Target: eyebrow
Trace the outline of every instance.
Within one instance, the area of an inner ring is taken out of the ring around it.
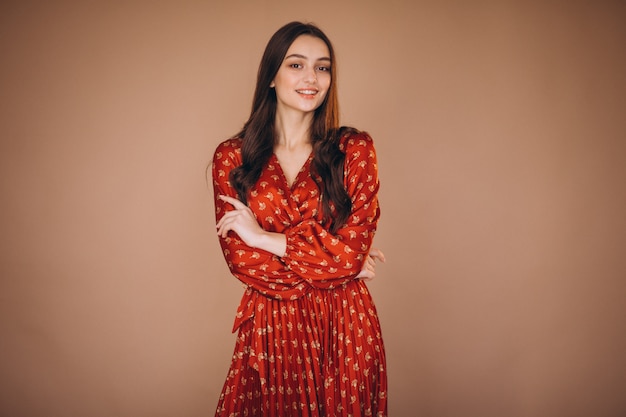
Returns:
[[[295,58],[307,59],[307,57],[303,55],[299,54],[292,54],[290,55],[285,57],[284,59]],[[332,60],[328,57],[320,57],[322,58],[318,58],[317,61],[328,61],[330,62]]]

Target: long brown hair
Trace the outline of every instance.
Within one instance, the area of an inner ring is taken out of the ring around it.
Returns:
[[[275,120],[277,99],[275,89],[269,87],[280,67],[289,48],[296,38],[303,35],[310,35],[320,39],[328,46],[331,62],[330,69],[331,83],[324,101],[315,111],[310,131],[314,154],[311,170],[322,195],[323,218],[331,223],[330,231],[335,232],[346,222],[351,210],[351,201],[343,182],[345,154],[339,150],[339,142],[342,136],[355,130],[347,127],[339,128],[339,114],[336,81],[336,61],[333,47],[327,36],[316,25],[297,22],[291,22],[280,28],[269,40],[260,63],[250,117],[236,137],[242,138],[242,165],[230,171],[229,180],[237,192],[240,200],[247,204],[247,194],[259,178],[262,170],[272,154],[275,142]]]

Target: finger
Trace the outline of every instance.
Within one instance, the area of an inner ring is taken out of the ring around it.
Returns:
[[[365,278],[366,277],[372,279],[375,275],[376,265],[376,261],[368,254],[364,260],[359,275],[363,274]]]
[[[239,215],[239,211],[233,210],[225,213],[220,219],[216,225],[217,228],[219,228],[226,222],[231,221],[231,220]]]
[[[376,275],[371,272],[366,270],[363,270],[359,272],[359,274],[355,277],[357,278],[368,281],[373,279],[375,276]]]
[[[223,238],[227,237],[228,231],[232,229],[231,223],[229,222],[223,222],[219,227],[217,231],[218,236],[222,237]]]
[[[247,207],[244,203],[237,199],[229,196],[223,195],[218,195],[218,198],[232,205],[237,209],[246,209]]]
[[[367,271],[364,275],[362,279],[366,281],[370,281],[374,279],[375,278],[375,274],[369,271]]]
[[[217,234],[223,238],[227,237],[228,232],[232,230],[236,232],[237,220],[236,216],[227,216],[229,217],[224,216],[219,222],[218,227]]]
[[[369,256],[376,260],[378,260],[384,263],[386,262],[386,259],[384,253],[380,250],[376,248],[371,248],[369,254]]]
[[[372,248],[370,251],[369,255],[375,260],[378,260],[382,262],[385,262],[386,259],[384,253],[380,250],[376,248]]]

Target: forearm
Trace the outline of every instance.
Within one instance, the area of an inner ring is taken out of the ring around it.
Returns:
[[[280,257],[284,256],[286,252],[287,239],[285,234],[279,233],[270,232],[264,231],[266,232],[261,233],[255,241],[253,247],[264,250]]]

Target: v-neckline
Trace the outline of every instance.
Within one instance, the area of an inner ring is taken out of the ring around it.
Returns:
[[[311,152],[294,178],[293,182],[290,184],[287,178],[278,158],[275,152],[272,153],[272,156],[276,164],[278,171],[279,171],[284,183],[289,191],[293,191],[295,185],[299,183],[299,178],[309,165],[313,157],[313,150]]]

